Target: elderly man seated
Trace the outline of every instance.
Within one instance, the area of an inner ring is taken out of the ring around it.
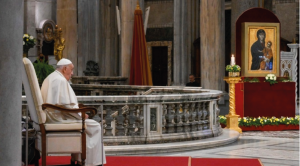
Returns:
[[[46,78],[43,83],[41,90],[42,96],[44,103],[56,104],[63,105],[67,108],[78,108],[78,104],[76,96],[74,92],[69,83],[70,78],[73,74],[73,70],[74,66],[70,60],[62,58],[57,64],[57,69]],[[104,149],[102,149],[101,132],[102,132],[100,124],[93,120],[87,118],[86,123],[87,127],[86,132],[86,166],[94,166],[104,164],[106,163],[106,157],[105,159]],[[80,122],[81,116],[80,114],[72,113],[65,113],[61,112],[51,109],[46,109],[46,123],[69,123]],[[79,154],[72,154],[72,161],[81,161]],[[88,117],[88,115],[84,115],[84,116]],[[101,154],[103,157],[103,162]]]

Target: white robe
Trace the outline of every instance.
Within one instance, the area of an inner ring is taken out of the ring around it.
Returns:
[[[78,108],[78,104],[76,96],[72,88],[69,83],[66,79],[60,72],[56,70],[47,77],[43,82],[41,90],[42,96],[44,103],[64,105],[67,108]],[[102,149],[101,136],[102,131],[99,123],[90,119],[85,120],[87,126],[86,133],[86,166],[93,166],[107,163],[106,161],[104,149]],[[46,123],[72,123],[81,122],[81,118],[78,114],[74,113],[63,113],[59,111],[51,109],[45,110],[47,118],[46,119]],[[72,154],[72,158],[80,162],[80,154]],[[102,153],[104,162],[102,162]]]

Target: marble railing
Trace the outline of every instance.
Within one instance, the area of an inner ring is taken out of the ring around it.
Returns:
[[[73,76],[71,80],[72,83],[75,84],[92,84],[109,85],[122,85],[126,83],[127,77],[111,76],[107,77],[109,76]]]
[[[198,88],[172,87],[145,88],[143,92],[141,90],[139,95],[99,96],[78,96],[78,102],[86,105],[95,107],[98,111],[96,115],[92,118],[100,123],[103,116],[104,139],[105,145],[134,144],[157,143],[194,140],[217,136],[223,133],[220,125],[218,116],[220,111],[218,107],[218,100],[224,94],[220,91],[214,90],[209,90]],[[115,86],[116,89],[123,89],[119,86]],[[127,90],[133,87],[134,86],[127,86]],[[26,100],[23,95],[24,106]],[[138,86],[134,88],[140,88]]]

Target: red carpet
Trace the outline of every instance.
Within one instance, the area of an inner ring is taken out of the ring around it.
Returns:
[[[247,159],[238,158],[240,159],[234,158],[236,159],[229,158],[231,159],[223,158],[192,158],[191,165],[192,166],[263,166],[260,161],[259,159]]]
[[[104,166],[215,166],[219,165],[226,166],[262,166],[259,159],[243,159],[241,158],[237,159],[215,158],[193,158],[186,156],[131,156],[106,156],[107,164]],[[70,156],[47,156],[47,166],[66,166],[70,165]],[[41,159],[40,164],[41,166]],[[29,165],[32,166],[34,165]]]

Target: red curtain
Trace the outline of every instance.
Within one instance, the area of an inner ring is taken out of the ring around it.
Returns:
[[[142,11],[139,6],[138,4],[134,13],[134,22],[133,41],[132,48],[131,65],[130,76],[130,80],[129,84],[132,85],[148,85],[152,86],[153,84],[152,80],[152,76],[149,63],[145,37],[142,16]]]

